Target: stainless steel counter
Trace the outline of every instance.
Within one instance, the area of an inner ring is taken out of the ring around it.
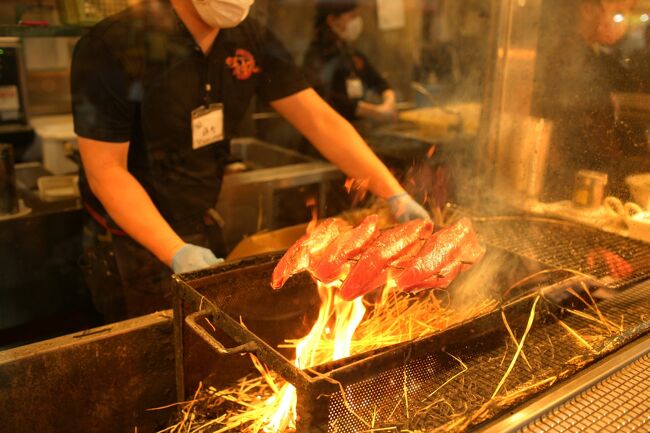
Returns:
[[[232,249],[242,238],[264,230],[272,230],[308,221],[310,217],[310,211],[306,204],[309,199],[315,199],[320,216],[326,215],[329,209],[328,198],[337,185],[341,188],[346,177],[335,166],[322,161],[318,161],[288,149],[261,141],[254,138],[241,138],[231,141],[231,156],[242,161],[250,170],[225,175],[216,209],[224,221],[224,235],[227,249]]]

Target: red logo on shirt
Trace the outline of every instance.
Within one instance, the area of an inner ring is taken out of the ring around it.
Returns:
[[[365,66],[365,62],[363,58],[359,56],[355,55],[354,54],[352,58],[354,63],[355,68],[357,71],[361,71],[364,70]]]
[[[246,80],[250,78],[252,74],[261,72],[261,68],[256,65],[255,59],[249,51],[242,49],[237,49],[234,56],[228,57],[226,59],[226,65],[231,68],[235,77],[240,80]]]

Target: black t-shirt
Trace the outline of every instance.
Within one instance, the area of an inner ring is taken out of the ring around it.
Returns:
[[[252,18],[248,18],[237,27],[220,31],[209,53],[204,55],[167,0],[151,0],[134,6],[97,24],[78,43],[74,51],[71,80],[75,132],[81,137],[108,142],[129,142],[128,169],[144,187],[164,217],[175,227],[197,218],[216,203],[229,151],[229,140],[235,133],[254,95],[268,102],[292,95],[308,87],[301,72],[277,38]],[[201,105],[223,103],[224,140],[194,150],[192,143],[191,112]],[[82,172],[81,181],[82,196],[86,202],[100,212],[105,212],[92,193]]]
[[[303,65],[308,73],[310,82],[317,92],[344,117],[349,120],[355,119],[355,114],[358,102],[368,96],[368,91],[373,91],[379,95],[391,88],[386,80],[379,74],[366,57],[359,51],[352,48],[336,37],[330,29],[319,29],[315,38],[310,45],[305,55]],[[359,78],[364,85],[364,95],[360,98],[352,98],[348,96],[346,82],[350,78]]]

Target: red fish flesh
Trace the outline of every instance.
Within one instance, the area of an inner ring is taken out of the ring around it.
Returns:
[[[403,254],[415,243],[419,240],[430,236],[434,225],[428,220],[414,220],[397,226],[382,233],[361,255],[358,261],[352,268],[342,285],[339,293],[344,300],[351,300],[376,288],[373,283],[386,266]]]
[[[275,289],[280,289],[290,277],[295,274],[309,269],[311,263],[317,263],[321,253],[341,234],[350,230],[351,226],[344,221],[338,218],[329,218],[324,221],[315,227],[311,232],[306,234],[293,244],[286,252],[276,266],[273,272],[271,286]]]
[[[438,232],[427,241],[418,254],[411,262],[405,265],[405,269],[396,276],[397,287],[404,291],[410,292],[432,287],[445,287],[456,277],[459,272],[479,259],[484,253],[483,247],[479,244],[469,219],[463,218],[457,223]]]
[[[416,292],[423,289],[434,288],[446,288],[460,273],[469,269],[472,265],[480,260],[486,251],[477,240],[475,236],[470,236],[467,242],[461,247],[460,254],[446,265],[435,275],[419,284],[415,284],[411,287],[407,289],[403,288],[402,289],[409,292]]]
[[[383,287],[387,284],[388,280],[398,274],[416,257],[423,245],[428,239],[422,239],[417,241],[410,246],[399,256],[385,266],[382,270],[372,281],[369,285],[374,288],[372,290]],[[436,236],[435,232],[430,236]]]
[[[344,271],[344,267],[349,259],[354,257],[366,248],[379,234],[379,228],[378,226],[379,218],[375,213],[365,218],[360,225],[353,229],[344,233],[334,242],[329,245],[322,254],[322,258],[316,265],[312,265],[310,270],[313,276],[322,282],[327,283],[331,282],[340,277]]]

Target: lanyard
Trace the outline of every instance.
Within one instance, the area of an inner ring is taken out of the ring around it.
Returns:
[[[342,41],[339,45],[339,51],[344,60],[345,64],[347,64],[351,72],[349,78],[360,78],[358,73],[357,73],[355,64],[354,59],[354,55],[353,51],[349,45]]]
[[[201,58],[200,77],[200,94],[204,95],[202,97],[204,106],[209,106],[212,102],[212,93],[213,87],[210,81],[212,77],[211,70],[211,64],[209,56],[200,51]]]

